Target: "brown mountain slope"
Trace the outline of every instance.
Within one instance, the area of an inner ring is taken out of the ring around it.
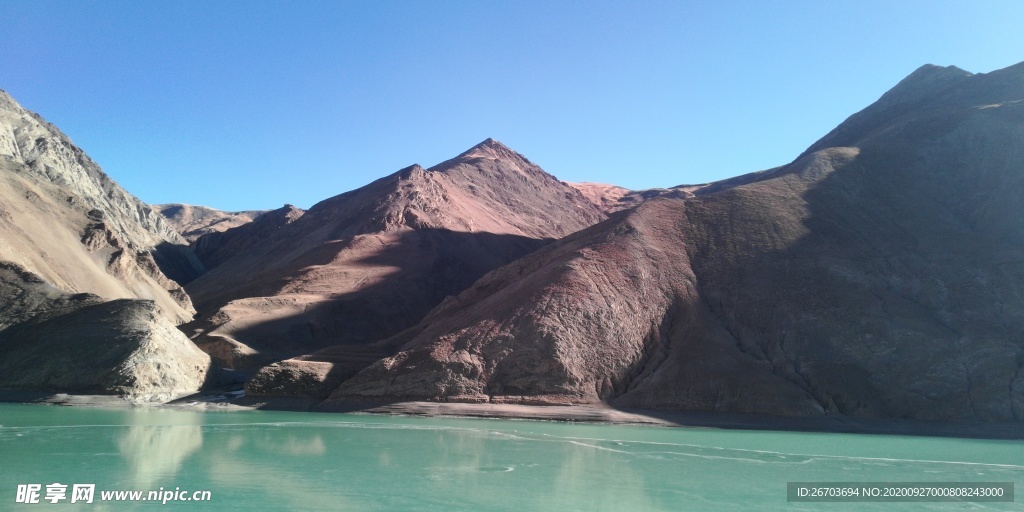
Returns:
[[[201,236],[208,233],[220,232],[249,223],[265,211],[259,210],[236,212],[226,212],[208,207],[174,203],[176,204],[151,205],[153,209],[165,217],[172,227],[187,241],[193,242]]]
[[[367,368],[337,388],[330,400],[393,399],[560,403],[607,402],[615,406],[786,414],[832,414],[948,420],[1024,420],[1024,165],[1024,64],[977,76],[952,68],[923,67],[820,141],[792,164],[748,178],[747,183],[686,199],[655,199],[490,273],[465,292],[436,308],[418,325],[385,342],[401,351]]]
[[[280,210],[282,220],[266,229],[258,227],[276,217],[269,213],[249,225],[198,239],[196,247],[216,267],[187,287],[202,317],[186,329],[197,343],[225,365],[251,367],[335,345],[366,344],[388,336],[414,324],[445,297],[462,291],[485,273],[543,245],[605,218],[602,213],[579,193],[496,141],[489,139],[453,159],[427,169],[414,165],[359,189],[325,200],[295,219]],[[251,235],[235,236],[248,228]],[[209,241],[212,245],[209,252],[202,246]]]
[[[647,201],[658,198],[669,198],[682,199],[711,194],[746,184],[761,181],[776,174],[783,168],[776,168],[743,175],[710,183],[677,185],[669,188],[655,188],[639,190],[630,190],[619,186],[588,182],[567,184],[579,190],[593,203],[604,212],[608,214],[629,209]]]

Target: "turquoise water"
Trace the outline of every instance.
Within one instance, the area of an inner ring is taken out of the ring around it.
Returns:
[[[522,511],[841,510],[1021,510],[1024,497],[1018,496],[1015,503],[787,503],[787,481],[1013,481],[1018,494],[1024,493],[1024,442],[1014,441],[619,426],[546,422],[249,411],[205,412],[150,408],[106,409],[0,404],[0,510],[169,510]],[[209,502],[124,502],[100,501],[103,490],[157,490],[211,491]],[[54,505],[42,498],[39,504],[16,504],[18,484],[42,485],[60,483],[68,485],[68,498]],[[71,484],[96,484],[94,504],[69,503]]]

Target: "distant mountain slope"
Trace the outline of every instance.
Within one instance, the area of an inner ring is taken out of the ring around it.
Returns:
[[[667,188],[655,188],[639,190],[630,190],[618,186],[596,183],[567,183],[579,190],[593,203],[606,213],[612,213],[633,208],[647,201],[659,198],[669,198],[682,199],[717,193],[727,189],[766,179],[774,175],[783,168],[772,169],[750,173],[714,182],[699,184],[679,185]]]
[[[258,249],[277,234],[279,229],[302,216],[304,211],[291,205],[286,205],[281,208],[263,213],[253,221],[222,231],[215,231],[206,233],[195,240],[192,245],[193,250],[207,269],[215,268],[225,261],[229,260],[239,255]]]
[[[792,163],[692,197],[654,199],[488,274],[458,297],[447,300],[418,324],[380,345],[399,350],[339,385],[330,400],[389,400],[412,399],[530,403],[610,403],[614,406],[799,415],[831,414],[941,420],[1024,420],[1024,144],[1024,63],[992,73],[974,75],[955,68],[922,67],[872,105],[848,119]]]
[[[608,184],[589,182],[581,182],[577,183],[567,182],[568,185],[578,190],[589,200],[599,208],[607,213],[617,211],[634,205],[626,205],[620,201],[624,196],[628,195],[631,191],[622,187]]]
[[[259,210],[236,212],[226,212],[207,207],[176,203],[174,204],[152,205],[153,209],[165,217],[174,229],[187,241],[193,242],[202,235],[209,233],[220,232],[249,223],[265,211]]]
[[[300,216],[284,209],[266,214],[251,224],[197,239],[196,249],[213,269],[187,286],[202,318],[185,329],[198,344],[226,365],[250,367],[336,345],[368,344],[414,324],[445,297],[462,291],[486,272],[514,260],[544,244],[602,220],[605,216],[579,193],[496,141],[489,139],[453,159],[427,169],[414,165],[353,191],[322,201]]]

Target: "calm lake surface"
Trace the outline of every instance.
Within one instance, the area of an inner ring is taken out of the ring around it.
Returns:
[[[1017,441],[619,426],[526,421],[403,417],[255,411],[207,412],[154,408],[112,409],[0,404],[0,510],[164,510],[525,511],[838,510],[1024,510],[1024,442]],[[1015,482],[1016,503],[787,503],[786,484],[790,481],[942,481]],[[102,490],[159,490],[210,491],[210,502],[101,502]],[[71,484],[96,484],[93,504],[70,503]],[[41,484],[40,504],[16,504],[19,484]],[[55,504],[45,500],[46,484],[68,484],[68,498]]]

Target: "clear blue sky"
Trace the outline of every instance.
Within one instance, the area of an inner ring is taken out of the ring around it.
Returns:
[[[0,0],[0,87],[62,129],[116,180],[147,203],[184,202],[229,210],[275,208],[287,202],[304,207],[415,163],[430,167],[491,136],[503,142],[564,180],[608,182],[635,189],[711,181],[784,164],[852,113],[864,107],[922,64],[956,65],[971,72],[989,72],[1024,60],[1024,1],[828,1],[767,0],[746,2],[437,1],[209,2]]]

